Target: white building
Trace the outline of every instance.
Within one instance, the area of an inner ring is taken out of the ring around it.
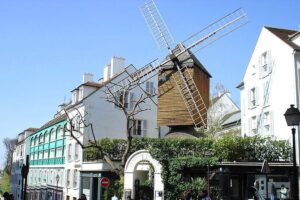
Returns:
[[[299,107],[299,88],[300,84],[299,80],[300,70],[300,35],[298,31],[267,27],[263,27],[252,55],[247,68],[242,82],[238,87],[241,92],[242,135],[248,136],[252,136],[257,134],[265,136],[271,136],[277,139],[291,139],[291,130],[287,125],[283,115],[289,106],[294,103],[296,107]]]
[[[127,76],[126,72],[133,73],[136,69],[131,65],[125,68],[125,58],[113,57],[110,64],[104,66],[104,77],[97,82],[93,80],[93,74],[84,74],[82,84],[72,90],[72,101],[70,105],[66,105],[65,108],[70,119],[73,119],[74,127],[80,131],[75,133],[78,140],[84,144],[93,139],[91,127],[83,127],[80,119],[84,120],[86,124],[92,124],[94,133],[97,139],[106,138],[126,138],[126,119],[121,109],[106,100],[106,93],[105,95],[106,86],[112,86],[112,83],[117,83],[122,80]],[[77,141],[68,137],[66,144],[66,158],[65,167],[67,184],[64,193],[67,199],[78,198],[82,192],[88,197],[99,196],[99,191],[95,191],[95,188],[99,188],[100,180],[103,175],[103,171],[109,171],[109,167],[102,162],[88,161],[84,159],[83,151]],[[136,121],[136,126],[132,133],[133,137],[158,137],[159,133],[156,123],[156,107],[154,103],[149,100],[146,104],[148,110],[139,114],[135,117]],[[125,105],[131,110],[134,103],[139,98],[143,91],[137,87],[125,95]],[[157,77],[155,76],[140,86],[148,93],[153,93],[157,87]],[[88,181],[89,185],[85,185]],[[80,117],[79,112],[83,118]]]
[[[240,110],[236,103],[232,100],[231,95],[228,91],[224,91],[214,96],[210,101],[210,106],[208,110],[208,129],[214,129],[209,132],[216,134],[213,136],[219,136],[224,133],[230,132],[237,131],[240,129]]]
[[[17,143],[14,151],[13,151],[11,177],[11,191],[14,196],[16,200],[21,200],[22,196],[23,179],[22,178],[22,168],[26,163],[26,155],[29,154],[29,148],[27,148],[29,143],[27,139],[33,132],[37,130],[38,129],[33,128],[29,128],[18,134],[17,141]]]

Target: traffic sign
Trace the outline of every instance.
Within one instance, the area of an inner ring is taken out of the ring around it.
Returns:
[[[107,177],[103,177],[101,180],[101,187],[103,188],[107,188],[109,186],[110,182],[110,181]]]

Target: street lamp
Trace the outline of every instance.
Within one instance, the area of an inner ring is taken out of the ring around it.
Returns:
[[[300,113],[298,109],[293,106],[295,105],[291,105],[290,108],[288,108],[284,115],[288,126],[292,126],[293,148],[293,174],[294,178],[293,183],[293,194],[294,200],[298,200],[299,198],[299,191],[298,174],[298,170],[296,162],[296,152],[295,139],[295,135],[296,131],[295,126],[299,126],[300,118]]]
[[[60,178],[58,174],[56,176],[56,184],[57,182],[56,187],[56,193],[55,200],[57,200],[57,195],[58,197],[57,193],[58,195],[58,186],[59,178]]]

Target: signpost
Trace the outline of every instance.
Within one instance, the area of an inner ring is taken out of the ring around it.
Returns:
[[[107,177],[103,177],[100,182],[101,182],[101,188],[107,188],[109,186],[110,182],[110,181]]]

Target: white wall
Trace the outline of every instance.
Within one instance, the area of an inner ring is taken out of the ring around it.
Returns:
[[[283,115],[290,104],[296,104],[294,67],[293,50],[285,43],[281,39],[277,38],[274,34],[263,28],[256,45],[247,68],[243,81],[244,81],[244,89],[241,90],[242,122],[242,135],[249,135],[249,119],[253,116],[257,116],[262,112],[263,106],[263,83],[268,78],[259,78],[259,56],[266,51],[271,51],[271,57],[274,62],[272,74],[272,78],[269,93],[269,106],[264,107],[264,111],[269,111],[273,113],[273,133],[276,138],[281,139],[289,139],[291,136],[289,128],[287,126]],[[258,97],[259,104],[254,108],[249,108],[248,101],[248,92],[253,87],[257,87],[259,92]],[[257,66],[254,71],[253,65]]]

